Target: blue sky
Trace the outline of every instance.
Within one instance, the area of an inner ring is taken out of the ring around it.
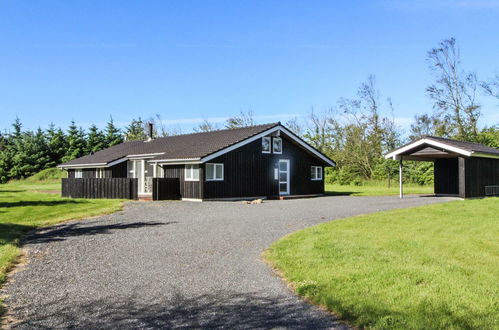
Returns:
[[[427,51],[444,38],[454,37],[458,40],[465,69],[476,71],[480,79],[490,79],[499,69],[499,1],[243,1],[30,1],[0,0],[0,130],[7,129],[17,115],[27,128],[47,127],[50,122],[66,128],[72,118],[85,128],[93,122],[102,128],[111,115],[121,127],[135,117],[147,118],[159,113],[169,128],[188,132],[202,120],[220,121],[243,110],[253,109],[258,122],[287,121],[290,117],[305,117],[312,106],[319,110],[335,105],[339,97],[353,97],[358,86],[370,74],[376,75],[379,89],[384,97],[390,96],[394,103],[398,123],[406,129],[415,114],[431,111],[432,104],[425,94],[425,87],[433,80],[425,60]],[[499,123],[499,102],[481,96],[483,107],[482,125]]]

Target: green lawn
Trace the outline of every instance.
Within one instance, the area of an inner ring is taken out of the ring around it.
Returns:
[[[32,229],[49,225],[72,219],[76,219],[114,212],[122,208],[122,202],[118,200],[94,200],[61,198],[59,192],[55,194],[46,192],[60,189],[60,180],[50,179],[45,181],[27,180],[14,182],[0,185],[0,286],[5,280],[6,273],[13,264],[20,253],[19,241],[26,232]]]
[[[374,182],[364,182],[361,186],[351,185],[327,184],[325,186],[326,194],[333,195],[341,195],[364,196],[399,195],[399,187],[398,182],[393,182],[389,189],[387,184],[383,182]],[[404,194],[433,194],[434,190],[432,185],[425,185],[425,186],[414,184],[404,184]]]
[[[489,199],[461,201],[384,212],[334,221],[296,232],[276,242],[266,251],[265,256],[283,275],[299,294],[328,309],[355,326],[390,329],[499,329],[499,197]]]

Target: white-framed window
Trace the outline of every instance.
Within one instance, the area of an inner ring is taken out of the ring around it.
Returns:
[[[206,181],[223,181],[224,179],[224,164],[220,163],[207,163],[206,166]]]
[[[96,168],[96,178],[103,178],[105,177],[105,173],[104,168]]]
[[[262,137],[262,153],[271,153],[271,137]]]
[[[75,169],[74,177],[77,178],[83,178],[83,173],[82,169]]]
[[[185,165],[185,181],[199,181],[199,165]]]
[[[282,139],[277,137],[275,137],[271,140],[273,140],[273,153],[276,154],[282,154]]]
[[[318,166],[311,166],[311,180],[322,180],[323,176],[322,175],[322,167]]]

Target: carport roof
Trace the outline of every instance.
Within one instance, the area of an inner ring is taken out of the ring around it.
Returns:
[[[464,141],[454,140],[440,137],[430,136],[425,136],[420,139],[409,143],[388,153],[384,158],[415,160],[433,160],[439,158],[446,158],[462,156],[471,157],[499,158],[499,150],[482,144]]]

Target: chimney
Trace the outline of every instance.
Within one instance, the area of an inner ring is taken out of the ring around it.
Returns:
[[[149,122],[148,125],[148,140],[152,140],[153,138],[153,126],[154,126],[152,122]]]

